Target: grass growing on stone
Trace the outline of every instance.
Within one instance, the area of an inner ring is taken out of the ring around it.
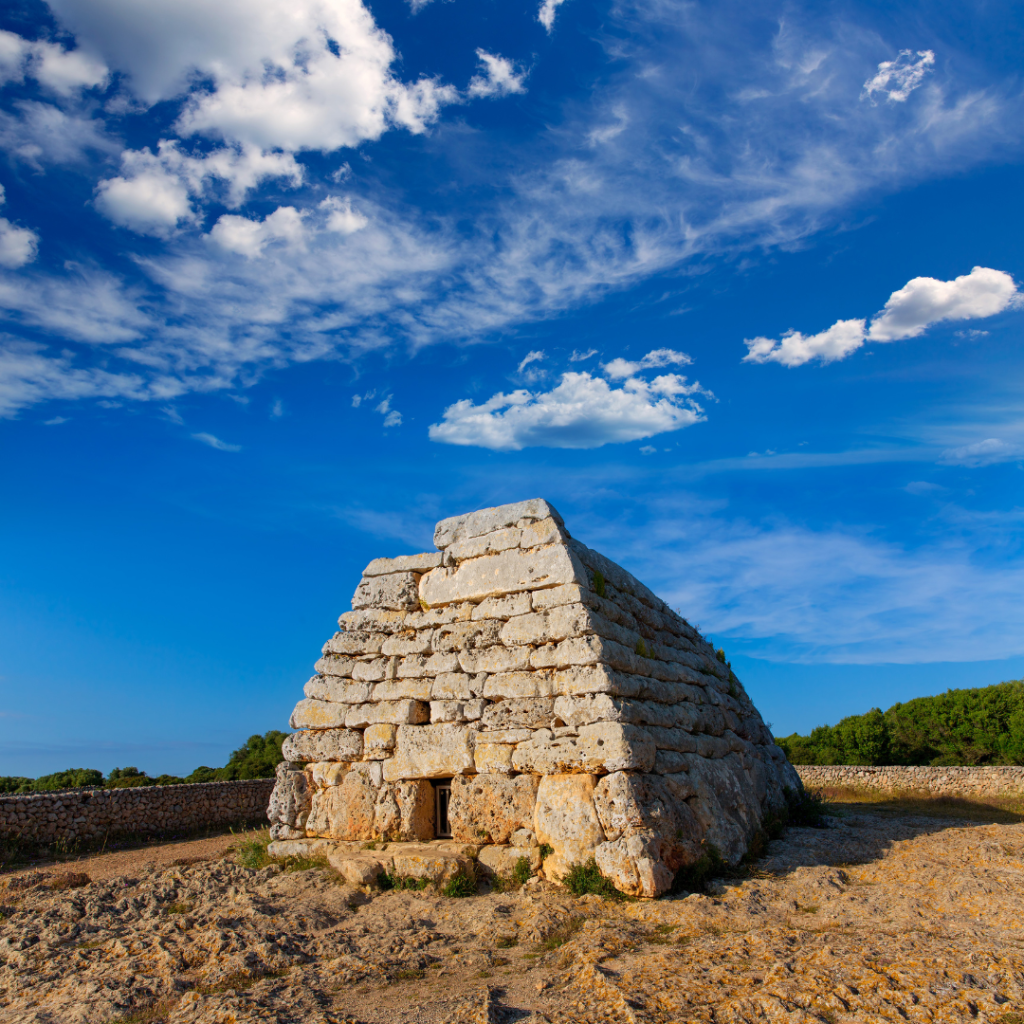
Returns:
[[[476,895],[477,889],[476,880],[468,874],[460,871],[445,883],[441,891],[446,897],[461,898]]]
[[[563,879],[563,883],[573,895],[578,897],[588,894],[594,894],[604,897],[620,899],[625,895],[617,890],[609,879],[602,875],[595,859],[591,858],[587,863],[573,865],[568,873]]]
[[[496,874],[492,880],[492,887],[495,892],[508,892],[519,888],[532,878],[532,870],[529,859],[525,856],[517,858],[512,871],[506,875]]]
[[[261,869],[273,862],[267,851],[271,838],[267,830],[241,836],[234,848],[235,861],[242,866],[253,869]]]
[[[377,879],[377,886],[383,891],[402,891],[406,890],[419,891],[426,889],[429,884],[429,879],[424,878],[418,879],[404,876],[400,876],[387,872],[381,872]]]

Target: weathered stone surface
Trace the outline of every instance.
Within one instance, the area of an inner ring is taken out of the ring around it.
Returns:
[[[399,725],[414,724],[429,721],[429,705],[423,702],[414,700],[399,700],[384,702],[349,706],[345,721],[349,728],[364,728],[369,725],[378,724],[392,724]]]
[[[549,844],[555,852],[545,859],[543,869],[545,876],[553,880],[560,880],[574,864],[584,863],[594,855],[598,845],[606,840],[594,803],[595,777],[591,775],[548,775],[541,779],[536,796],[533,829],[539,844]]]
[[[332,676],[314,676],[306,684],[304,690],[305,694],[308,698],[330,702],[349,704],[361,703],[370,699],[374,684],[366,681],[357,682],[351,679],[339,678]]]
[[[671,705],[653,701],[642,701],[612,696],[608,694],[590,694],[575,696],[561,696],[554,703],[554,714],[567,724],[579,726],[604,721],[610,721],[684,729],[689,732],[707,728],[709,722],[720,721],[722,716],[718,709],[710,707],[705,710],[686,702]]]
[[[430,552],[419,554],[399,556],[394,558],[379,558],[372,560],[363,572],[363,577],[370,577],[396,573],[414,572],[423,573],[440,565],[442,557],[441,552]]]
[[[473,860],[469,857],[452,849],[447,850],[433,844],[411,844],[389,847],[388,853],[393,855],[394,874],[399,877],[430,880],[436,884],[442,883],[461,873],[471,877],[475,876]]]
[[[578,728],[578,735],[547,739],[534,739],[518,746],[513,754],[513,767],[518,771],[547,775],[571,773],[599,773],[629,770],[648,772],[653,768],[656,751],[655,745],[642,729],[634,726],[611,723],[598,723]]]
[[[387,783],[379,790],[375,809],[374,826],[376,834],[391,840],[408,840],[429,841],[435,837],[435,803],[433,786],[425,778],[401,782]]]
[[[487,706],[482,715],[483,725],[489,729],[509,729],[546,727],[551,725],[555,701],[549,697],[506,700]]]
[[[472,700],[451,700],[431,701],[430,706],[430,723],[461,723],[479,720],[488,702],[481,699]]]
[[[397,667],[397,677],[402,678],[412,678],[430,676],[458,671],[459,667],[458,657],[453,653],[435,653],[428,656],[418,655],[407,656],[402,658]]]
[[[344,630],[335,634],[324,646],[323,655],[357,655],[374,654],[380,651],[382,645],[388,634],[369,632],[361,630]]]
[[[290,718],[290,726],[294,729],[310,728],[315,729],[327,729],[343,727],[350,706],[343,703],[328,702],[307,698],[297,704]]]
[[[364,758],[370,760],[380,760],[391,756],[396,744],[397,726],[389,723],[378,723],[367,727],[362,734]]]
[[[488,676],[484,685],[483,693],[484,697],[491,700],[528,698],[552,696],[558,691],[550,673],[543,671],[531,671],[529,672],[512,672],[500,673]]]
[[[359,886],[374,885],[381,874],[393,872],[393,858],[383,853],[355,850],[350,847],[335,847],[327,854],[329,864],[349,883]]]
[[[403,656],[413,654],[423,654],[431,652],[431,641],[432,633],[428,629],[414,633],[393,635],[383,642],[380,649],[382,654],[386,656]]]
[[[532,609],[531,596],[529,592],[487,598],[474,607],[472,617],[473,621],[490,619],[495,620],[506,620],[512,617],[529,613]]]
[[[348,762],[359,760],[362,755],[363,745],[363,736],[361,732],[345,729],[331,729],[298,732],[287,737],[282,746],[282,753],[286,760],[300,762],[340,761]]]
[[[457,652],[489,648],[500,643],[500,633],[503,623],[500,619],[485,620],[462,621],[438,628],[435,632],[432,642],[434,650],[438,652]]]
[[[455,672],[439,674],[433,681],[431,688],[431,700],[443,700],[458,699],[465,700],[481,697],[486,679],[486,674],[472,675],[466,673]]]
[[[384,658],[377,658],[357,661],[353,664],[352,675],[353,680],[376,682],[385,678],[389,664],[388,660]]]
[[[304,828],[312,807],[312,795],[309,780],[301,765],[288,761],[283,761],[276,767],[276,782],[267,811],[267,815],[270,821],[294,829]]]
[[[537,845],[523,848],[507,845],[486,845],[480,850],[477,861],[480,872],[484,877],[500,876],[505,878],[512,877],[520,859],[525,858],[529,866],[530,874],[536,874],[541,866],[540,850]]]
[[[486,734],[480,734],[474,747],[474,759],[476,771],[482,773],[511,775],[514,770],[512,766],[512,753],[515,748],[513,744],[481,742]]]
[[[444,549],[457,541],[480,536],[513,526],[525,527],[535,522],[550,518],[560,525],[563,521],[557,511],[547,502],[542,499],[530,499],[526,501],[481,510],[441,520],[435,527],[434,544],[439,549]]]
[[[446,548],[444,555],[446,564],[450,564],[481,556],[519,547],[523,530],[511,527],[472,538],[456,541]]]
[[[482,651],[462,651],[459,656],[460,667],[467,673],[476,673],[480,672],[497,673],[528,670],[530,666],[530,647],[510,648],[496,646]]]
[[[397,611],[418,609],[420,598],[418,588],[419,575],[411,572],[400,572],[392,574],[368,577],[362,579],[352,598],[352,610],[372,607]],[[444,571],[435,569],[430,572]]]
[[[409,678],[407,679],[396,679],[378,683],[374,685],[370,699],[374,702],[409,700],[430,701],[433,684],[431,678]]]
[[[453,568],[440,568],[432,570],[420,579],[419,597],[429,605],[442,604],[468,600],[479,601],[489,597],[584,581],[587,572],[566,547],[554,545],[525,551],[515,549],[468,560]]]
[[[497,843],[507,843],[515,831],[532,825],[538,781],[536,776],[522,775],[513,778],[497,774],[491,775],[479,774],[474,776],[453,778],[451,785],[451,801],[449,807],[449,822],[454,841]]]
[[[308,835],[344,840],[368,840],[375,836],[374,817],[378,786],[370,769],[377,766],[363,763],[356,765],[345,775],[340,784],[315,791],[312,797],[312,808],[305,826]]]
[[[423,778],[428,779],[450,777],[474,771],[474,762],[469,729],[465,726],[442,724],[421,726],[403,725],[398,728],[398,740],[395,756],[383,762],[384,780],[389,781]]]

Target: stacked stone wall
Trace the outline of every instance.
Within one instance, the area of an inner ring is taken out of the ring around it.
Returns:
[[[844,788],[878,790],[886,792],[910,792],[966,798],[1024,796],[1024,766],[820,766],[798,765],[794,766],[804,785],[807,789]]]
[[[435,529],[436,552],[373,561],[367,566],[337,633],[327,642],[294,712],[270,812],[275,840],[430,840],[437,832],[432,780],[451,779],[450,826],[453,839],[536,851],[541,844],[554,848],[543,869],[552,878],[591,856],[624,890],[651,895],[668,887],[676,869],[697,859],[709,843],[731,862],[743,856],[765,813],[784,803],[784,789],[801,785],[739,681],[700,633],[627,571],[571,537],[555,509],[538,499],[443,520]]]
[[[158,835],[266,820],[266,811],[274,784],[274,779],[251,780],[115,789],[80,789],[24,795],[0,795],[0,838],[50,844],[60,841],[90,846],[114,836],[127,834]]]

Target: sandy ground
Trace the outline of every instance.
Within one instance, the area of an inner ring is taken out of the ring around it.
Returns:
[[[749,879],[715,883],[711,891],[648,902],[575,898],[544,882],[509,893],[451,899],[429,892],[376,892],[343,885],[330,870],[245,869],[223,855],[232,837],[108,855],[78,864],[0,877],[0,1022],[106,1023],[115,1021],[232,1024],[252,1021],[377,1024],[635,1022],[775,1022],[964,1021],[1024,1024],[1024,825],[885,816],[853,808],[827,830],[791,829],[772,845]],[[69,868],[92,879],[61,877]]]

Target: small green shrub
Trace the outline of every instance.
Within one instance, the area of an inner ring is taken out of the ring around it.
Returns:
[[[785,792],[788,812],[787,819],[784,824],[799,827],[824,828],[828,827],[825,818],[831,811],[827,798],[821,793],[804,789],[797,791],[787,788]]]
[[[578,897],[587,894],[594,894],[606,897],[618,897],[622,895],[606,877],[602,875],[595,859],[591,858],[587,863],[573,865],[563,880],[565,885],[573,895]]]
[[[643,639],[639,639],[635,646],[635,653],[643,657],[649,657],[651,656],[647,647],[645,644]]]
[[[267,851],[271,838],[268,831],[243,836],[235,845],[235,861],[241,866],[254,869],[260,869],[270,864],[272,860]]]
[[[553,847],[546,843],[540,845],[539,849],[539,853],[542,863],[546,858],[554,853]]]
[[[718,648],[715,652],[715,656],[718,661],[722,664],[726,664],[726,656],[723,648]]]
[[[497,948],[504,949],[512,948],[518,945],[518,936],[506,936],[499,939],[496,944]]]
[[[571,919],[547,936],[540,944],[540,948],[547,951],[551,951],[559,948],[567,942],[580,930],[585,920],[581,917],[576,917]]]
[[[443,895],[454,898],[462,898],[475,895],[477,890],[476,880],[465,872],[460,871],[445,883],[442,889]]]
[[[532,870],[529,859],[525,856],[522,856],[517,859],[513,869],[512,876],[514,881],[521,885],[526,883],[532,876]]]
[[[673,882],[672,891],[677,892],[685,891],[696,892],[704,891],[710,879],[723,873],[726,868],[725,863],[716,847],[708,843],[699,859],[692,864],[682,867],[677,873]]]
[[[593,576],[593,590],[602,598],[604,598],[606,590],[605,580],[602,574],[598,571],[594,571]]]
[[[403,876],[398,876],[387,872],[383,872],[378,875],[377,884],[382,891],[423,891],[429,884],[429,879],[423,878],[419,879]]]

